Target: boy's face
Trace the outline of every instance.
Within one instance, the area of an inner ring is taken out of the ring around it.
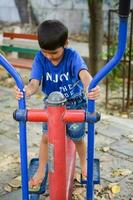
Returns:
[[[54,50],[46,50],[42,49],[42,51],[43,55],[47,58],[54,64],[58,64],[58,63],[62,58],[64,54],[64,47],[60,47]]]

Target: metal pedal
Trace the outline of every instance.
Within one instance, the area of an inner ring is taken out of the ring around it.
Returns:
[[[94,175],[94,184],[100,184],[100,163],[99,159],[94,159],[93,171]],[[82,178],[82,174],[81,177],[81,182],[80,180],[81,184],[87,184],[87,180],[85,180]]]
[[[100,184],[100,163],[99,159],[94,159],[94,170],[93,168],[94,172],[94,184]]]

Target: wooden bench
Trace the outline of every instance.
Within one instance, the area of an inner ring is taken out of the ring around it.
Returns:
[[[39,49],[39,47],[37,39],[37,35],[33,34],[29,34],[15,33],[4,32],[3,35],[3,40],[1,45],[0,46],[1,51],[2,51],[5,53],[6,57],[8,60],[14,67],[26,69],[31,69],[32,64],[33,60],[34,57],[36,53]],[[17,53],[14,53],[15,52]]]

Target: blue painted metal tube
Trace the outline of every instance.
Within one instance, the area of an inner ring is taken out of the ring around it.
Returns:
[[[19,122],[20,140],[20,148],[21,166],[22,184],[22,200],[29,200],[28,189],[28,175],[27,158],[27,148],[26,131],[26,123],[25,121],[21,121]],[[23,92],[24,96],[23,98],[18,101],[18,103],[19,109],[26,109],[25,98],[25,93],[23,91],[24,85],[22,80],[19,74],[7,60],[0,54],[0,63],[14,79],[18,87]]]
[[[119,63],[124,53],[126,45],[127,31],[127,18],[120,18],[119,28],[118,41],[118,47],[117,51],[115,55],[100,71],[96,74],[91,82],[89,87],[89,91],[91,91],[92,88],[96,87],[97,84]],[[87,190],[86,195],[87,200],[93,200],[94,198],[94,192],[93,173],[94,155],[94,124],[90,123],[88,123],[88,138],[87,157]],[[88,112],[92,113],[95,112],[95,101],[93,100],[88,100]]]

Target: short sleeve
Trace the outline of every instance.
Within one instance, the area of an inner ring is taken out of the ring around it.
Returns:
[[[79,78],[79,72],[84,69],[87,70],[88,70],[88,68],[82,57],[79,55],[80,54],[75,51],[73,55],[72,64],[72,76]]]
[[[37,53],[34,59],[32,66],[32,68],[30,76],[30,81],[32,79],[36,79],[41,81],[43,74],[43,69],[40,56],[42,56],[38,54],[40,53]]]

